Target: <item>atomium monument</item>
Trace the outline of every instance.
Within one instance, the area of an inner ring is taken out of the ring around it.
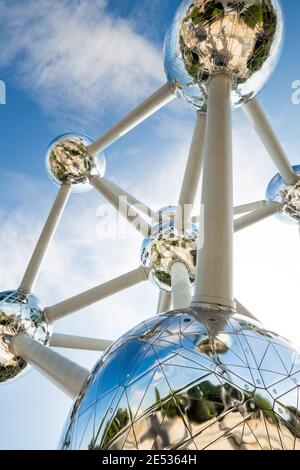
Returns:
[[[165,40],[164,55],[167,83],[95,141],[75,133],[61,136],[50,145],[45,159],[50,178],[60,189],[18,289],[0,294],[0,382],[8,384],[32,365],[75,400],[58,445],[63,450],[213,450],[300,450],[300,351],[287,340],[266,329],[235,297],[233,289],[233,234],[273,215],[294,223],[300,223],[300,166],[292,167],[263,110],[256,97],[270,78],[280,55],[284,29],[281,8],[277,0],[183,0],[179,6]],[[82,191],[93,188],[138,230],[143,238],[140,261],[135,270],[54,305],[42,307],[34,295],[34,288],[47,251],[71,192]],[[196,123],[178,203],[156,212],[105,177],[105,159],[102,152],[109,146],[155,112],[177,97],[184,98],[196,112]],[[56,321],[112,295],[151,278],[159,292],[157,314],[113,342],[95,338],[77,337],[51,332]],[[233,208],[232,136],[231,113],[238,106],[243,109],[279,171],[268,186],[266,199]],[[92,372],[86,370],[54,351],[56,347],[104,351]],[[202,174],[202,212],[194,217],[192,212]]]

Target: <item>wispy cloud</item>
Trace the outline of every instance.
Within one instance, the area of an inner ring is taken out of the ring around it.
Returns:
[[[106,0],[54,0],[50,2],[46,0],[21,0],[17,2],[3,0],[0,5],[0,20],[1,24],[0,39],[2,45],[0,55],[0,66],[12,69],[11,77],[41,105],[46,113],[66,118],[78,115],[100,114],[107,109],[117,105],[121,107],[142,97],[164,80],[161,52],[140,34],[137,33],[132,23],[109,13],[106,8]]]

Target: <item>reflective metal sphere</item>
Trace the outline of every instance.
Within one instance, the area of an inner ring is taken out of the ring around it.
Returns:
[[[300,224],[300,165],[293,167],[294,171],[299,175],[299,181],[294,185],[286,185],[281,175],[277,174],[271,181],[267,189],[266,197],[269,201],[274,202],[279,202],[282,206],[282,213],[279,214],[279,216],[282,220],[289,221],[295,221]]]
[[[177,206],[173,206],[169,205],[171,206],[166,206],[161,209],[158,211],[159,221],[162,222],[173,220],[175,220],[177,210]]]
[[[0,292],[0,384],[7,382],[15,378],[27,368],[27,363],[19,357],[16,357],[10,350],[9,345],[13,338],[20,333],[25,333],[43,344],[47,344],[51,333],[51,328],[44,319],[43,315],[43,311],[37,298],[32,295],[28,295],[15,291]]]
[[[171,292],[171,267],[174,262],[181,261],[187,266],[191,283],[195,282],[196,267],[198,230],[196,226],[191,224],[184,232],[176,230],[175,221],[176,208],[170,206],[158,212],[160,220],[159,224],[153,227],[151,231],[151,235],[144,240],[141,252],[141,262],[144,267],[150,268],[151,272],[151,277],[155,284],[163,291]]]
[[[224,313],[214,313],[201,309],[189,309],[157,316],[133,329],[114,344],[99,361],[74,405],[67,422],[60,444],[60,449],[163,450],[169,449],[186,450],[284,450],[300,449],[300,352],[288,341],[263,328],[261,324],[236,314]]]
[[[87,147],[93,142],[89,137],[82,135],[66,134],[59,137],[52,142],[49,147],[46,156],[46,167],[51,180],[58,186],[64,183],[70,183],[75,191],[83,191],[91,189],[88,178],[91,175],[98,175],[103,178],[106,168],[106,164],[104,155],[100,153],[95,157],[89,154]]]
[[[277,0],[184,0],[179,6],[171,27],[166,36],[164,49],[165,63],[165,70],[170,84],[178,96],[183,97],[194,106],[204,112],[207,108],[207,86],[209,78],[217,71],[222,70],[230,73],[233,80],[232,103],[235,107],[243,104],[255,96],[263,87],[274,70],[278,60],[283,40],[283,21],[281,9]]]

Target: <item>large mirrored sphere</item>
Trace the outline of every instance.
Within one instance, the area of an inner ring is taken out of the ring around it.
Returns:
[[[287,222],[295,222],[300,223],[300,165],[298,165],[293,167],[294,171],[299,175],[299,180],[296,184],[292,185],[286,185],[281,175],[277,174],[271,181],[268,187],[266,196],[269,201],[274,202],[279,202],[282,206],[282,212],[277,215],[282,219]]]
[[[95,156],[90,155],[87,148],[94,142],[88,137],[83,135],[69,134],[64,134],[53,141],[48,148],[46,155],[46,168],[51,179],[56,185],[60,186],[65,183],[69,183],[77,192],[89,190],[91,187],[89,183],[89,176],[98,175],[103,178],[106,167],[105,156],[101,153]]]
[[[171,267],[174,262],[179,261],[183,262],[187,267],[191,283],[195,282],[197,252],[198,230],[196,226],[191,224],[184,232],[176,230],[175,221],[176,208],[170,206],[158,212],[160,223],[153,227],[152,226],[151,235],[144,240],[141,251],[141,262],[144,267],[150,268],[151,278],[158,287],[164,291],[171,292]]]
[[[122,337],[106,352],[94,369],[88,381],[71,410],[60,444],[61,449],[160,450],[287,450],[300,449],[300,352],[288,341],[263,328],[261,324],[236,314],[216,313],[195,308],[161,315],[145,322]]]
[[[47,344],[51,333],[51,328],[44,319],[43,314],[43,310],[38,299],[32,295],[27,295],[17,291],[9,291],[0,293],[0,384],[5,383],[15,378],[27,369],[27,363],[21,358],[14,355],[10,350],[9,344],[17,334],[25,333],[43,344]]]
[[[166,35],[164,51],[165,70],[170,84],[178,96],[183,97],[190,103],[198,109],[205,112],[207,108],[207,85],[210,78],[216,71],[223,70],[231,74],[233,82],[232,93],[232,103],[234,107],[245,103],[256,95],[264,86],[271,75],[278,61],[283,40],[283,21],[281,9],[277,0],[184,0],[179,6],[171,27]]]

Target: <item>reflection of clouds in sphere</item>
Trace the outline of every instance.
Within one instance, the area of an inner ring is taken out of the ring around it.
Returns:
[[[47,343],[51,332],[51,328],[44,319],[42,309],[37,298],[31,294],[27,295],[17,291],[8,291],[0,294],[0,384],[8,381],[18,376],[21,372],[25,370],[27,366],[26,362],[12,353],[9,348],[9,344],[15,336],[21,333],[25,333],[43,344]]]
[[[89,155],[88,147],[93,141],[87,136],[71,134],[66,134],[61,136],[51,143],[46,155],[46,166],[51,179],[59,186],[64,183],[69,183],[78,191],[88,190],[90,188],[88,179],[90,175],[95,175],[104,176],[105,170],[105,159],[102,153],[96,156]]]
[[[267,189],[267,199],[272,202],[279,202],[282,206],[282,213],[278,215],[282,220],[289,221],[295,221],[300,223],[300,165],[293,167],[294,172],[299,175],[299,181],[293,185],[286,185],[281,175],[277,174],[271,181]]]
[[[171,267],[173,263],[179,261],[184,263],[187,267],[191,283],[195,281],[197,250],[198,230],[195,225],[191,225],[185,229],[184,233],[177,231],[174,220],[176,211],[176,208],[168,207],[158,212],[160,223],[152,228],[151,236],[146,238],[143,243],[141,253],[141,261],[143,266],[150,268],[151,272],[151,276],[155,284],[163,291],[171,292]]]
[[[205,111],[207,98],[207,84],[210,77],[217,71],[222,70],[230,73],[233,80],[232,103],[236,106],[244,103],[255,96],[263,87],[272,73],[278,60],[283,34],[283,22],[281,10],[277,0],[241,0],[234,2],[227,0],[184,0],[179,7],[172,25],[166,36],[165,45],[165,68],[169,82],[178,95],[183,97],[199,109]]]
[[[60,445],[61,449],[83,449],[152,450],[169,449],[264,450],[300,449],[300,416],[299,411],[300,385],[300,354],[291,343],[263,328],[261,324],[244,317],[220,312],[216,314],[200,309],[190,309],[180,312],[172,312],[155,317],[133,329],[116,342],[104,355],[94,369],[87,383],[76,401],[66,425]]]

